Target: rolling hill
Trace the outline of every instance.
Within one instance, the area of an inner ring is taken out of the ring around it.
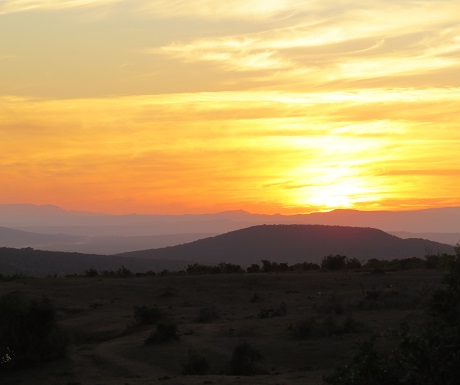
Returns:
[[[31,276],[45,276],[51,274],[65,275],[68,274],[81,274],[92,267],[100,272],[107,270],[117,270],[122,266],[134,272],[144,272],[151,271],[158,272],[165,269],[172,270],[178,270],[183,269],[187,262],[182,261],[170,260],[164,261],[160,259],[156,260],[148,259],[98,255],[74,253],[56,252],[39,250],[35,250],[31,248],[23,248],[19,249],[2,247],[0,250],[0,273],[4,275],[10,275],[18,273]]]
[[[179,259],[214,264],[225,262],[235,263],[247,266],[265,259],[278,262],[296,263],[305,261],[310,262],[320,262],[323,257],[330,254],[339,254],[364,260],[373,258],[384,259],[415,257],[422,257],[428,254],[443,253],[454,253],[453,247],[439,243],[422,239],[402,239],[379,230],[371,228],[313,225],[261,225],[247,228],[177,246],[119,254],[126,257],[162,259]]]
[[[57,233],[59,234],[45,234],[0,227],[0,247],[9,247],[18,248],[31,247],[42,250],[52,251],[73,252],[95,254],[116,254],[135,250],[166,247],[193,241],[215,235],[215,234],[188,233],[184,234],[173,234],[142,236],[79,236]]]

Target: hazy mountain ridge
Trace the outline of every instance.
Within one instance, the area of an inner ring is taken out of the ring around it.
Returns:
[[[129,236],[174,234],[183,233],[222,233],[248,227],[259,224],[316,224],[379,228],[385,231],[403,231],[417,233],[460,233],[460,207],[443,208],[408,211],[374,211],[340,210],[307,214],[291,215],[274,214],[276,215],[253,214],[240,210],[209,214],[165,215],[151,215],[141,214],[115,215],[66,211],[55,206],[11,205],[0,205],[0,226],[39,232],[54,233],[58,230],[62,233],[93,236],[100,235],[108,236],[119,235]]]
[[[258,225],[181,245],[158,249],[119,254],[125,256],[148,258],[177,259],[195,261],[215,264],[221,262],[230,262],[247,266],[252,263],[259,263],[263,259],[281,262],[297,263],[305,261],[319,263],[324,256],[331,254],[339,254],[362,260],[367,260],[372,258],[385,259],[416,257],[423,257],[428,254],[445,253],[454,253],[454,247],[435,242],[421,239],[402,239],[378,229],[354,227],[315,225]]]
[[[51,251],[73,252],[95,254],[116,254],[136,250],[152,248],[158,248],[185,243],[212,236],[217,234],[197,234],[193,233],[181,234],[172,234],[145,236],[79,236],[63,234],[45,234],[0,227],[0,247],[11,247],[16,248],[31,247]]]
[[[421,239],[401,239],[377,229],[353,227],[314,225],[260,225],[171,247],[125,253],[114,256],[46,251],[29,248],[16,249],[8,248],[0,248],[0,271],[4,274],[12,274],[19,272],[30,275],[64,274],[81,273],[90,268],[101,270],[116,270],[122,265],[135,272],[158,271],[165,269],[174,270],[184,269],[188,264],[197,262],[211,264],[217,264],[222,262],[239,264],[246,267],[253,263],[259,263],[265,259],[278,262],[296,263],[301,262],[320,262],[323,257],[330,254],[339,254],[365,261],[371,258],[386,259],[414,257],[422,257],[428,254],[445,253],[453,254],[454,247]]]
[[[439,233],[433,232],[425,233],[421,233],[405,232],[402,231],[398,232],[388,232],[391,234],[403,239],[414,238],[418,238],[430,240],[437,242],[454,246],[460,242],[460,233]]]

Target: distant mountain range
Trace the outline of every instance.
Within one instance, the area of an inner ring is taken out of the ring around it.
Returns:
[[[116,254],[135,250],[165,247],[185,243],[215,235],[216,234],[197,234],[193,233],[144,236],[80,236],[61,234],[45,234],[0,227],[0,247],[11,247],[16,248],[31,247],[42,250],[85,253],[96,254]]]
[[[23,205],[0,205],[0,247],[31,247],[49,250],[104,254],[116,254],[124,252],[178,245],[211,236],[263,224],[311,224],[348,226],[377,228],[404,238],[423,238],[453,245],[460,240],[460,207],[397,212],[381,211],[366,212],[354,210],[339,210],[301,215],[271,215],[251,214],[244,211],[231,211],[212,214],[168,215],[113,215],[65,210],[56,206],[39,206],[27,204]]]
[[[305,261],[319,263],[324,256],[338,254],[356,258],[360,260],[367,260],[372,258],[385,259],[416,257],[423,257],[428,254],[446,253],[453,254],[455,249],[451,246],[423,239],[402,239],[379,230],[371,228],[313,225],[259,225],[196,241],[186,244],[159,249],[133,252],[121,254],[126,257],[149,258],[170,260],[175,259],[187,260],[213,264],[221,262],[230,262],[247,266],[253,263],[259,263],[264,259],[280,262],[296,263]]]
[[[115,270],[123,265],[134,272],[169,270],[181,270],[191,263],[217,264],[222,262],[239,264],[245,268],[253,263],[260,264],[262,260],[293,263],[304,262],[314,262],[319,263],[324,256],[339,254],[363,260],[374,258],[383,259],[422,257],[428,254],[446,253],[454,254],[454,247],[422,239],[402,239],[377,229],[353,227],[314,225],[259,225],[180,245],[156,249],[125,253],[115,256],[107,256],[87,254],[44,251],[27,248],[18,249],[10,248],[0,248],[0,274],[12,274],[19,272],[29,275],[66,274],[81,273],[90,268],[100,270]]]
[[[340,210],[307,214],[291,215],[273,215],[253,214],[243,211],[231,211],[212,214],[162,215],[131,214],[127,215],[114,215],[71,211],[67,211],[55,206],[13,205],[2,204],[0,208],[0,226],[35,231],[39,228],[41,233],[61,233],[92,236],[101,235],[154,235],[188,233],[220,233],[247,227],[258,224],[317,224],[351,226],[380,228],[385,231],[404,231],[416,233],[422,232],[451,233],[460,233],[460,207],[443,208],[408,211],[374,211]]]

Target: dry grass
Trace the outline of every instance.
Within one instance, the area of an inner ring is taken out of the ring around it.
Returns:
[[[266,274],[144,277],[140,278],[78,278],[32,279],[0,283],[0,295],[17,290],[36,295],[47,295],[58,308],[60,324],[71,334],[73,342],[68,358],[42,366],[7,375],[6,384],[71,385],[218,384],[322,384],[321,375],[348,360],[357,340],[366,338],[375,331],[387,334],[405,320],[415,319],[429,291],[441,281],[442,273],[421,270],[382,274],[314,272]],[[180,334],[180,339],[167,344],[144,346],[144,342],[155,326],[135,326],[133,306],[157,306],[166,317],[177,324]],[[264,359],[259,364],[260,374],[249,377],[227,376],[232,351],[240,342],[247,342],[261,353]],[[334,317],[341,322],[350,316],[364,326],[348,333],[315,333],[298,339],[292,329],[300,321],[313,316],[319,324]],[[210,374],[203,376],[185,376],[181,374],[191,348],[208,361]],[[218,308],[219,317],[205,322],[198,322],[197,316],[203,308]],[[258,317],[262,309],[276,309],[285,303],[286,315],[263,318]],[[252,300],[257,292],[257,301]]]

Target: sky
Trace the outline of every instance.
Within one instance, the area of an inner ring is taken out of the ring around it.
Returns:
[[[305,213],[343,208],[365,210],[409,210],[460,205],[460,2],[449,0],[226,0],[0,0],[0,203],[54,204],[67,209],[113,213],[205,213],[241,209],[255,213]]]

